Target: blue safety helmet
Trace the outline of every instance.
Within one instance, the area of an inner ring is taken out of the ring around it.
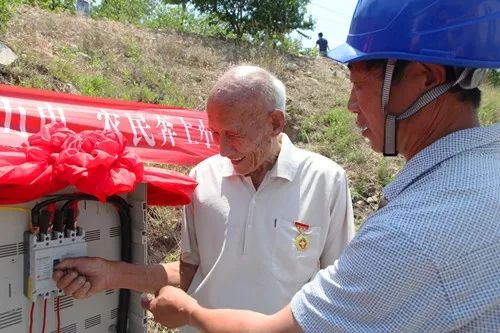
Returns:
[[[353,16],[348,37],[346,43],[328,52],[328,57],[343,63],[374,59],[398,59],[447,65],[458,67],[489,68],[500,68],[500,0],[359,0]]]

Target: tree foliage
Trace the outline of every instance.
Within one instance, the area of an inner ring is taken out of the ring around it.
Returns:
[[[285,0],[265,1],[260,0],[254,1],[257,5],[254,15],[250,33],[264,33],[269,36],[282,35],[290,32],[296,29],[301,29],[308,30],[313,28],[314,24],[311,17],[305,18],[306,11],[306,7],[310,0]],[[264,3],[266,5],[258,4],[260,3]]]
[[[212,24],[226,24],[229,31],[235,34],[239,40],[246,34],[253,36],[263,35],[269,37],[273,37],[277,35],[283,35],[295,29],[311,29],[314,25],[311,17],[305,19],[306,7],[310,0],[201,0],[190,0],[189,3],[193,5],[197,10],[203,13],[210,13],[214,19]]]
[[[314,23],[311,17],[306,17],[306,7],[310,0],[102,0],[92,2],[92,16],[156,28],[173,28],[185,31],[210,35],[224,36],[240,40],[244,38],[250,41],[265,41],[282,47],[290,44],[285,35],[295,29],[313,29]],[[21,4],[37,6],[45,9],[56,10],[68,10],[74,13],[76,0],[0,0],[0,24],[3,28],[13,13],[13,6]]]

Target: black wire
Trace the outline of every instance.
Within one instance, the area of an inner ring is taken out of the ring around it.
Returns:
[[[120,218],[122,239],[121,242],[121,256],[123,261],[131,263],[132,261],[132,224],[130,212],[130,207],[124,199],[118,196],[111,196],[107,201],[115,205],[118,209]],[[130,290],[126,289],[120,289],[119,296],[118,318],[117,327],[117,332],[122,333],[126,333],[127,330],[128,314],[130,299]]]
[[[121,228],[121,261],[132,263],[132,221],[130,211],[130,205],[121,196],[112,196],[107,198],[107,202],[113,204],[118,211]],[[32,225],[38,225],[38,217],[41,209],[49,204],[61,201],[68,201],[60,208],[63,212],[75,201],[87,200],[92,201],[99,201],[96,197],[86,194],[79,193],[75,194],[64,194],[56,195],[37,204],[32,209]],[[127,333],[128,314],[130,299],[130,290],[126,289],[120,289],[119,294],[118,318],[117,325],[117,333]]]

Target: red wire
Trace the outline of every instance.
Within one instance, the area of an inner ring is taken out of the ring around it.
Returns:
[[[47,308],[47,300],[45,297],[44,301],[43,314],[43,322],[42,329],[41,333],[45,333],[46,322]]]
[[[61,324],[60,317],[60,296],[58,296],[55,298],[56,306],[56,322],[57,320],[56,329],[56,333],[60,333],[60,322]]]
[[[50,203],[52,204],[49,204],[47,209],[50,213],[49,226],[49,230],[48,228],[49,234],[53,229],[54,219],[55,215],[56,205],[55,203]]]
[[[32,302],[31,306],[30,315],[29,329],[29,333],[31,333],[33,332],[33,328],[34,314],[35,302]]]

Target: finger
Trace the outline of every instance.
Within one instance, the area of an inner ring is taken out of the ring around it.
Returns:
[[[56,283],[57,285],[57,283],[65,274],[65,272],[63,271],[57,270],[53,272],[52,278]]]
[[[89,292],[91,288],[91,283],[88,281],[86,281],[83,286],[74,292],[72,296],[77,299],[87,298],[88,297],[92,295],[89,295]]]
[[[54,269],[59,270],[71,269],[75,267],[77,263],[78,259],[79,258],[66,258],[55,266]]]
[[[64,291],[66,295],[72,295],[78,290],[83,287],[86,281],[86,278],[83,276],[79,276],[71,282],[66,288],[63,288]]]
[[[63,275],[56,284],[59,289],[63,289],[65,288],[72,283],[74,279],[75,279],[80,275],[75,271],[66,271],[68,272],[63,272]]]

